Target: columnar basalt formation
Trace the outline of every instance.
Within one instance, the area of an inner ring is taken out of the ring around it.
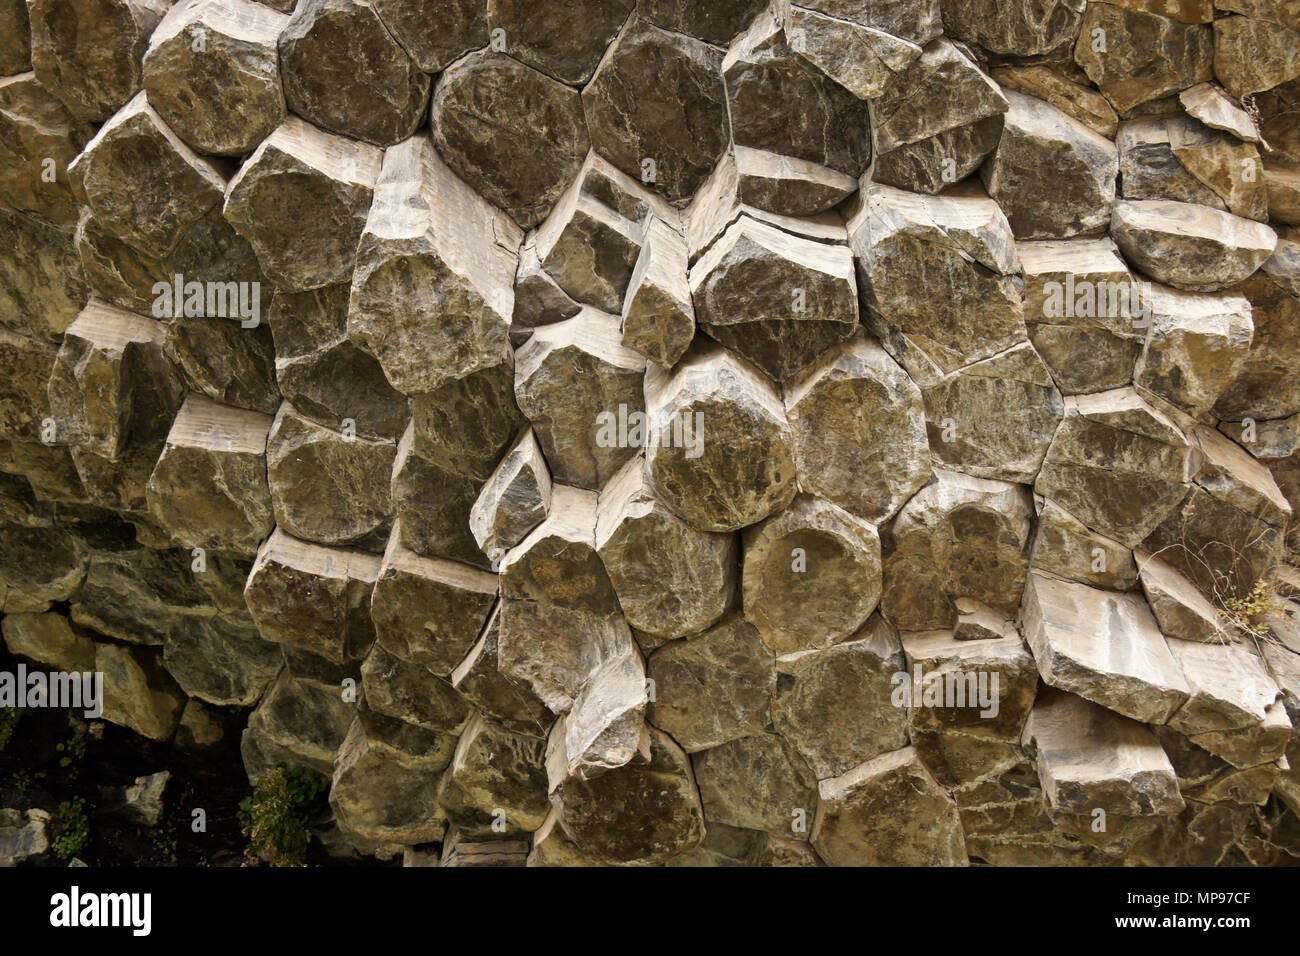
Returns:
[[[281,764],[328,777],[330,822],[316,834],[332,853],[434,865],[1193,865],[1294,863],[1300,850],[1300,553],[1300,134],[1300,21],[1287,4],[964,0],[529,0],[178,0],[0,0],[0,629],[10,656],[104,675],[104,719],[143,737],[200,749],[232,728],[250,782]],[[12,817],[35,834],[40,810]]]

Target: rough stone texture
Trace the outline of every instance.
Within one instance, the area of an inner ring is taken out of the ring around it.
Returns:
[[[1189,291],[1211,292],[1226,288],[1250,276],[1271,256],[1277,243],[1276,233],[1262,224],[1203,206],[1159,200],[1137,201],[1120,200],[1116,205],[1111,227],[1113,238],[1133,264],[1156,280]]]
[[[77,202],[72,194],[66,167],[81,151],[93,134],[93,127],[74,118],[60,100],[43,87],[31,71],[0,79],[0,200],[20,211],[35,214],[66,229],[76,223],[78,215]],[[54,180],[48,181],[46,159],[53,163]]]
[[[1074,51],[1075,60],[1119,113],[1125,114],[1144,103],[1210,80],[1214,41],[1209,24],[1184,23],[1152,12],[1105,3],[1089,3],[1083,17],[1078,41]]]
[[[1255,274],[1233,290],[1249,299],[1254,334],[1250,351],[1235,378],[1214,406],[1214,413],[1221,418],[1238,421],[1248,417],[1257,420],[1286,418],[1300,412],[1300,391],[1289,371],[1290,357],[1296,347],[1297,321],[1300,317],[1300,243],[1282,239],[1273,254]]]

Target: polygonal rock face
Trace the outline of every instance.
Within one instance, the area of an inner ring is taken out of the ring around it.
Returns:
[[[534,528],[544,520],[550,509],[552,486],[550,473],[533,433],[530,429],[525,431],[500,463],[481,491],[470,513],[470,528],[477,542],[489,559],[495,561],[517,544]]]
[[[282,668],[283,658],[277,646],[260,638],[255,628],[226,617],[191,618],[173,627],[164,641],[163,663],[178,685],[189,697],[219,706],[247,707],[254,705]]]
[[[842,775],[820,782],[820,798],[810,840],[819,855],[831,865],[967,866],[961,821],[955,804],[939,786],[911,746],[865,762]]]
[[[447,380],[434,391],[415,395],[412,402],[413,451],[448,472],[482,482],[488,478],[503,454],[526,421],[515,401],[515,357],[509,348],[503,348],[492,363],[461,378]]]
[[[1229,93],[1237,100],[1252,93],[1268,90],[1300,75],[1300,59],[1295,48],[1300,39],[1300,23],[1293,16],[1287,24],[1275,21],[1272,7],[1265,6],[1260,11],[1264,16],[1227,17],[1214,22],[1214,43],[1215,73]]]
[[[489,30],[504,31],[504,50],[518,60],[566,84],[580,87],[590,78],[606,49],[635,6],[634,0],[597,0],[577,8],[560,0],[489,0],[487,14]]]
[[[984,0],[969,2],[943,1],[943,19],[946,30],[955,37],[977,44],[990,52],[1026,56],[1046,53],[1074,40],[1079,31],[1079,24],[1085,5],[1084,0],[1018,0],[1012,3],[1001,3]]]
[[[330,430],[306,418],[286,403],[277,414],[267,444],[267,470],[277,523],[296,537],[328,545],[363,544],[372,548],[385,536],[394,512],[388,485],[397,448],[393,442],[365,439]],[[329,501],[333,507],[321,510],[316,503]]]
[[[485,5],[479,0],[449,0],[438,4],[436,10],[431,10],[419,0],[375,0],[374,7],[384,25],[411,57],[421,71],[430,74],[439,73],[466,52],[486,46],[489,38]]]
[[[101,643],[96,645],[94,670],[103,674],[103,696],[102,705],[104,719],[128,728],[152,740],[166,740],[171,736],[179,719],[184,697],[176,683],[161,666],[157,655],[144,650],[126,646]]]
[[[1231,638],[1220,615],[1206,597],[1199,592],[1193,583],[1160,558],[1143,554],[1141,558],[1140,577],[1143,591],[1162,632],[1167,636],[1184,641],[1197,641],[1211,643],[1227,643]]]
[[[593,147],[620,169],[679,204],[687,201],[708,175],[726,147],[729,130],[725,89],[720,72],[722,57],[717,49],[686,35],[666,31],[634,16],[608,51],[581,97]]]
[[[1027,483],[1034,479],[1063,414],[1063,402],[1044,364],[1032,346],[1027,341],[996,356],[971,365],[944,378],[941,382],[923,389],[931,452],[941,463],[974,476]]]
[[[369,612],[370,592],[379,572],[379,556],[353,550],[331,548],[300,541],[278,529],[262,544],[242,594],[264,639],[298,647],[338,664],[359,658],[374,638]]]
[[[756,629],[741,616],[733,616],[702,634],[664,645],[647,661],[647,672],[655,691],[647,715],[652,725],[664,729],[690,753],[711,748],[744,736],[761,733],[766,727],[778,680],[773,657],[763,643]]]
[[[515,358],[515,393],[520,409],[529,417],[556,480],[590,489],[599,489],[646,440],[641,387],[646,360],[622,345],[616,317],[588,308],[573,318],[538,329]]]
[[[451,675],[453,687],[482,712],[509,730],[537,738],[544,738],[552,722],[552,713],[527,685],[507,676],[498,666],[498,643],[500,631],[500,614],[502,603],[497,602],[478,641]]]
[[[852,333],[857,324],[857,292],[851,254],[846,246],[827,244],[795,236],[745,216],[738,219],[691,269],[691,290],[698,322],[709,335],[754,363],[778,383],[804,368],[826,349]]]
[[[0,206],[0,238],[7,252],[0,260],[0,324],[32,337],[57,339],[78,314],[89,295],[89,289],[78,267],[78,257],[71,238],[61,231]]]
[[[1024,633],[1045,682],[1142,722],[1164,723],[1188,699],[1187,683],[1146,603],[1134,595],[1104,591],[1032,573],[1026,590],[1022,616]]]
[[[371,613],[379,645],[395,656],[440,675],[449,675],[463,659],[476,640],[496,597],[496,577],[489,573],[447,560],[422,558],[403,547],[395,533],[390,539],[371,600]]]
[[[0,42],[0,75],[14,75],[30,69],[31,65],[31,37],[30,22],[25,0],[6,0],[0,7],[0,22],[4,22],[7,28],[3,38]]]
[[[141,93],[114,115],[91,140],[69,171],[98,221],[125,242],[150,256],[163,257],[173,250],[183,230],[220,201],[227,183],[218,168],[194,153],[169,130]]]
[[[92,300],[68,328],[51,373],[48,387],[49,409],[56,424],[55,442],[83,447],[107,458],[117,459],[131,443],[159,440],[170,426],[172,417],[183,397],[183,385],[163,353],[164,327],[156,321]]]
[[[990,196],[1001,204],[1018,239],[1042,239],[1101,234],[1108,228],[1119,162],[1115,144],[1040,100],[1009,90],[1007,97],[1010,107],[1006,115],[999,146],[981,172]],[[1050,179],[1037,179],[1051,166]]]
[[[771,715],[777,730],[799,751],[819,780],[840,774],[868,759],[906,746],[908,735],[907,710],[894,702],[895,676],[906,668],[897,634],[877,615],[853,638],[828,648],[789,655],[777,660],[778,684]]]
[[[266,415],[225,406],[191,393],[177,415],[146,491],[151,512],[176,541],[184,546],[253,555],[274,524],[263,462],[272,419]]]
[[[785,405],[794,441],[794,454],[801,488],[877,525],[892,516],[904,502],[925,484],[930,472],[921,394],[913,382],[876,342],[861,332],[830,351],[785,387]]]
[[[1300,411],[1300,384],[1290,372],[1291,358],[1300,346],[1296,336],[1300,334],[1300,243],[1285,240],[1279,242],[1275,252],[1256,273],[1234,290],[1249,299],[1254,333],[1251,348],[1237,376],[1216,403],[1214,413],[1219,417],[1234,420],[1252,417],[1258,420],[1288,417]]]
[[[690,526],[707,531],[732,531],[753,524],[790,503],[796,491],[791,435],[779,395],[756,369],[717,346],[697,346],[669,374],[652,367],[646,374],[645,393],[650,422],[647,461],[655,495]]]
[[[504,54],[483,49],[457,62],[442,74],[432,97],[431,125],[438,152],[457,173],[492,204],[506,211],[522,228],[531,228],[542,220],[575,175],[590,146],[579,93]]]
[[[93,128],[74,119],[62,102],[40,85],[34,73],[29,72],[0,79],[0,199],[21,211],[31,212],[66,228],[75,224],[78,217],[76,202],[71,194],[66,166],[82,149],[93,133]],[[46,158],[54,164],[54,181],[49,182],[45,167]]]
[[[1152,285],[1145,290],[1144,299],[1150,310],[1150,329],[1135,372],[1135,383],[1198,418],[1208,413],[1247,358],[1253,334],[1250,303],[1245,297],[1233,295],[1194,295]]]
[[[688,245],[682,233],[657,216],[647,220],[643,244],[622,303],[622,343],[665,369],[673,366],[689,346],[695,331],[695,313],[688,278]]]
[[[1130,384],[1145,328],[1138,288],[1110,240],[1017,242],[1017,253],[1023,268],[1025,321],[1030,339],[1061,391],[1067,394],[1092,393]]]
[[[310,290],[350,279],[355,261],[357,241],[362,233],[383,154],[374,147],[323,132],[291,116],[249,158],[228,185],[223,212],[229,222],[252,245],[263,271],[286,291]],[[312,209],[314,214],[304,220],[301,210]]]
[[[1265,225],[1203,206],[1165,201],[1122,201],[1116,203],[1111,234],[1122,251],[1136,266],[1157,280],[1182,289],[1205,292],[1223,289],[1249,276],[1269,258],[1277,243],[1276,234]]]
[[[465,185],[438,156],[429,138],[421,134],[386,150],[365,229],[359,242],[348,317],[349,338],[377,357],[392,386],[406,393],[431,393],[445,382],[495,364],[505,347],[513,308],[512,286],[522,234],[514,224]]]
[[[876,528],[829,503],[808,495],[797,497],[787,510],[745,531],[743,591],[745,614],[759,630],[770,650],[779,655],[828,646],[858,630],[875,607],[880,595],[880,545]]]
[[[30,6],[32,66],[43,86],[61,99],[78,119],[101,123],[135,94],[141,84],[141,61],[152,33],[169,7],[165,0],[75,0],[70,5],[59,0],[35,0]]]
[[[469,528],[470,512],[480,487],[479,481],[449,471],[417,454],[414,449],[414,428],[409,427],[398,444],[390,488],[397,519],[395,525],[403,546],[421,555],[447,558],[486,568],[492,563],[478,546]]]
[[[1182,90],[1210,79],[1213,54],[1210,26],[1180,22],[1139,9],[1123,9],[1117,5],[1097,3],[1089,5],[1083,19],[1075,52],[1075,60],[1113,105],[1122,113],[1165,94]]]
[[[638,4],[638,14],[663,29],[686,34],[716,45],[724,46],[744,28],[765,5],[764,0],[721,0],[705,5],[688,0],[642,0]]]
[[[1092,531],[1053,501],[1042,500],[1029,564],[1057,576],[1102,588],[1121,591],[1130,589],[1137,583],[1137,571],[1132,552],[1118,542]]]
[[[401,723],[439,734],[457,734],[464,728],[471,715],[469,703],[458,694],[448,681],[417,664],[406,661],[392,654],[382,645],[374,644],[360,668],[365,710]]]
[[[596,532],[596,544],[628,622],[642,632],[664,639],[698,632],[717,620],[731,604],[735,593],[737,544],[734,535],[696,531],[657,502],[651,491],[643,460],[636,457],[601,491]]]
[[[1036,492],[1054,500],[1088,526],[1130,547],[1138,545],[1182,499],[1186,492],[1188,446],[1177,426],[1130,389],[1119,389],[1094,395],[1073,397],[1065,401],[1065,417],[1052,442],[1034,487]]]
[[[459,738],[451,764],[443,775],[437,799],[452,822],[467,832],[499,833],[502,818],[507,831],[533,831],[540,827],[550,810],[547,794],[543,741],[513,733],[477,715]]]
[[[721,67],[726,83],[727,106],[731,119],[733,140],[737,145],[761,149],[817,163],[850,175],[858,175],[870,159],[870,138],[866,104],[800,56],[790,38],[798,28],[795,24],[783,25],[772,11],[766,11],[733,43]],[[797,113],[777,113],[770,108],[771,102],[802,101],[807,108]],[[811,46],[805,35],[801,45]]]
[[[858,182],[856,178],[816,163],[749,147],[735,146],[732,151],[738,176],[737,195],[741,202],[781,215],[794,216],[814,216],[834,207],[857,190]]]
[[[730,826],[757,829],[788,836],[804,832],[793,828],[797,821],[804,820],[816,801],[813,776],[802,760],[782,738],[774,734],[762,734],[738,739],[695,755],[692,759],[707,821]]]
[[[292,111],[327,130],[386,146],[410,136],[419,124],[429,96],[430,78],[420,70],[383,25],[374,5],[366,0],[310,0],[299,5],[278,40],[286,103]]]
[[[792,4],[787,15],[786,29],[792,49],[832,79],[861,99],[871,99],[880,94],[889,78],[921,54],[921,48],[917,44],[878,29]]]
[[[1008,613],[1013,613],[1023,587],[1032,508],[1027,490],[1015,484],[975,478],[936,468],[929,484],[904,506],[890,528],[893,550],[886,557],[882,613],[904,631],[951,626],[957,617],[953,599],[966,596]]]
[[[885,186],[870,186],[847,224],[857,263],[868,314],[864,322],[919,384],[1005,350],[1025,338],[1021,299],[1010,276],[1017,266],[1012,232],[1001,210],[990,200],[970,195],[926,198]]]
[[[648,726],[650,756],[634,758],[630,763],[588,780],[576,779],[565,782],[557,792],[561,808],[558,821],[564,832],[583,853],[606,864],[651,864],[664,862],[699,845],[705,835],[704,819],[689,758],[667,735]],[[608,826],[607,808],[612,805],[621,806],[621,818],[629,824],[628,830]]]
[[[1033,703],[1038,684],[1038,672],[1033,658],[1013,626],[1006,636],[964,641],[948,630],[906,634],[902,641],[911,685],[909,716],[912,733],[949,732],[1016,740]]]
[[[143,64],[143,83],[151,104],[181,139],[202,152],[239,156],[249,153],[282,122],[285,110],[276,43],[289,18],[250,0],[217,3],[213,0],[191,0],[174,5],[152,36]]]

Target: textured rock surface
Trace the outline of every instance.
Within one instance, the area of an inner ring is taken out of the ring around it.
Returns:
[[[160,847],[157,782],[229,822],[231,794],[281,764],[324,775],[330,792],[307,859],[453,866],[1276,865],[1300,859],[1300,530],[1300,134],[1300,13],[1266,0],[590,0],[0,0],[0,634],[17,661],[104,674],[106,728],[91,720],[82,782],[103,792],[85,862],[120,865],[115,812]],[[45,865],[63,830],[38,787],[0,815],[0,862]],[[22,720],[9,748],[26,758],[50,740],[47,714]],[[166,760],[101,782],[105,746]]]

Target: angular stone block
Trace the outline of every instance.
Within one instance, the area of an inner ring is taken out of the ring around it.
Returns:
[[[476,714],[459,739],[451,763],[442,776],[437,799],[450,820],[464,832],[490,834],[531,832],[541,827],[549,812],[544,761],[544,744],[539,740],[514,733]]]
[[[1074,41],[1079,33],[1080,20],[1085,4],[1076,0],[1033,0],[1029,2],[999,3],[992,0],[976,0],[970,3],[945,0],[942,5],[944,28],[953,36],[978,45],[991,52],[1016,56],[1030,56],[1048,53]]]
[[[374,714],[433,733],[455,735],[464,728],[472,713],[471,705],[448,682],[419,664],[405,661],[388,652],[383,645],[376,644],[370,650],[361,666],[361,676],[365,707]]]
[[[277,38],[285,101],[290,110],[324,129],[387,147],[411,135],[419,125],[429,97],[431,79],[421,71],[381,21],[376,5],[368,0],[306,0],[295,8],[293,16]]]
[[[172,130],[195,150],[221,155],[245,156],[282,123],[286,110],[276,44],[290,18],[251,0],[192,0],[173,5],[151,36],[143,61],[143,84],[150,103]]]
[[[1082,20],[1079,41],[1074,50],[1074,60],[1122,115],[1147,102],[1188,88],[1211,79],[1213,52],[1212,31],[1208,25],[1181,22],[1149,11],[1102,3],[1089,5]]]
[[[1300,412],[1300,384],[1290,372],[1291,357],[1300,346],[1300,243],[1283,239],[1260,270],[1234,289],[1250,300],[1252,321],[1255,331],[1250,350],[1237,376],[1212,409],[1217,417],[1238,421],[1248,417],[1258,420],[1285,418]]]
[[[526,683],[515,680],[499,668],[498,644],[501,627],[501,602],[497,602],[477,642],[450,676],[453,687],[483,713],[508,730],[536,738],[545,738],[553,721],[552,712],[532,691]]]
[[[227,185],[223,213],[234,229],[252,245],[263,271],[285,291],[305,291],[349,280],[355,263],[357,242],[364,228],[383,154],[374,146],[335,136],[290,115],[251,155]],[[314,210],[310,218],[301,216],[304,209]]]
[[[421,71],[430,74],[439,73],[464,54],[489,44],[489,35],[485,5],[479,0],[453,0],[439,5],[436,16],[431,16],[421,0],[375,0],[374,6],[385,26],[411,57]]]
[[[347,701],[340,684],[305,677],[296,677],[285,667],[250,716],[241,740],[240,750],[250,782],[256,781],[267,770],[282,762],[291,767],[300,767],[328,775],[332,770],[337,752],[355,715],[356,705]],[[355,682],[355,670],[350,678]]]
[[[170,738],[177,725],[185,699],[183,693],[161,664],[158,653],[122,645],[99,643],[95,646],[95,671],[103,674],[103,694],[102,707],[104,719],[124,727],[155,741],[164,741]]]
[[[262,639],[254,626],[226,616],[208,617],[190,616],[174,625],[163,642],[163,662],[168,672],[187,695],[217,706],[249,707],[257,702],[270,682],[276,678],[283,664],[281,652],[276,645]]]
[[[414,450],[414,431],[409,426],[397,448],[397,456],[394,461],[390,489],[396,514],[395,526],[403,547],[423,556],[446,558],[485,568],[490,567],[492,562],[475,541],[470,525],[473,506],[480,492],[480,482],[451,472],[419,456]]]
[[[691,757],[706,817],[709,822],[797,837],[804,831],[796,828],[816,802],[815,780],[807,766],[782,738],[773,733],[739,738]]]
[[[481,482],[486,481],[527,421],[517,405],[515,392],[516,366],[515,356],[508,347],[497,354],[496,362],[460,378],[446,381],[434,391],[415,395],[412,401],[413,451],[444,470]]]
[[[1110,232],[1125,256],[1137,267],[1158,281],[1187,291],[1211,292],[1226,288],[1250,276],[1271,256],[1277,243],[1276,234],[1265,225],[1204,206],[1159,200],[1130,201],[1122,200],[1116,203]]]
[[[597,0],[578,9],[560,0],[543,0],[539,3],[528,0],[489,0],[487,14],[489,31],[503,30],[507,52],[518,60],[568,85],[580,87],[591,77],[606,50],[636,5],[634,0]]]
[[[736,192],[740,202],[777,214],[789,216],[814,216],[832,209],[858,190],[858,180],[852,176],[813,162],[745,146],[734,146],[732,154],[738,177]]]
[[[483,487],[471,510],[469,526],[477,543],[490,560],[495,561],[516,545],[547,517],[550,509],[552,486],[550,473],[533,431],[529,429],[522,433]]]
[[[733,531],[754,523],[787,506],[796,493],[791,431],[778,393],[757,369],[718,346],[698,344],[668,373],[652,367],[646,373],[645,394],[649,420],[647,461],[655,496],[690,526],[707,531]]]
[[[1093,531],[1051,499],[1039,499],[1037,525],[1030,558],[1030,566],[1050,573],[1055,576],[1105,589],[1123,591],[1132,589],[1137,584],[1138,574],[1131,550],[1112,539]]]
[[[0,258],[0,324],[34,338],[47,338],[57,341],[85,305],[90,292],[79,268],[78,257],[72,239],[59,229],[18,213],[5,205],[0,205],[0,239],[7,254]]]
[[[149,508],[162,527],[181,545],[252,556],[275,525],[264,462],[273,420],[267,415],[221,405],[191,392],[177,416],[145,491]]]
[[[75,225],[78,211],[69,180],[67,166],[81,151],[94,134],[94,127],[74,118],[60,100],[43,87],[32,72],[0,78],[0,200],[20,211],[35,214],[65,229]]]
[[[446,382],[496,364],[506,345],[513,305],[512,285],[522,233],[504,214],[494,209],[452,172],[436,152],[429,137],[419,134],[386,150],[365,229],[359,241],[348,316],[348,337],[378,359],[393,387],[405,393],[430,393]]]
[[[961,640],[950,630],[906,634],[902,640],[911,689],[908,709],[912,733],[952,732],[1017,740],[1034,701],[1038,685],[1038,671],[1026,645],[1014,628],[1009,636],[980,640]]]
[[[786,14],[785,25],[791,48],[815,67],[861,99],[872,99],[880,94],[891,77],[921,54],[921,46],[879,29],[792,4]]]
[[[432,95],[431,126],[438,151],[457,174],[495,206],[505,211],[525,230],[540,223],[575,176],[591,145],[579,93],[505,54],[486,48],[461,59],[443,72]]]

